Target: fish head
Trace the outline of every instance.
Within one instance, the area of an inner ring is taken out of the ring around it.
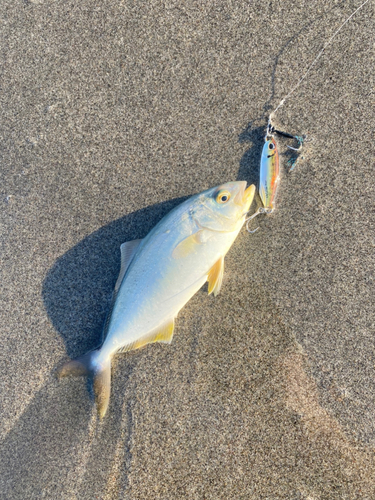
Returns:
[[[255,192],[255,186],[251,185],[246,190],[246,181],[237,181],[235,182],[230,182],[208,190],[197,196],[193,212],[194,219],[201,227],[215,231],[220,231],[229,232],[238,230],[244,222],[247,213],[253,200]]]

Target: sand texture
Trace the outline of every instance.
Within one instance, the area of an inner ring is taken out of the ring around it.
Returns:
[[[282,173],[275,214],[256,219],[260,228],[253,236],[243,230],[227,256],[222,290],[216,299],[203,287],[179,314],[172,345],[153,345],[115,358],[110,406],[104,421],[99,422],[85,378],[56,379],[55,371],[64,362],[97,346],[119,268],[120,243],[145,236],[161,217],[187,196],[230,180],[258,181],[260,156],[268,113],[289,92],[328,39],[361,1],[185,1],[79,0],[2,0],[0,7],[1,84],[0,157],[1,298],[0,383],[0,499],[125,500],[278,500],[375,499],[374,191],[374,2],[369,2],[338,35],[301,86],[277,113],[275,123],[281,130],[309,136],[294,171],[288,172],[287,140],[278,140]]]

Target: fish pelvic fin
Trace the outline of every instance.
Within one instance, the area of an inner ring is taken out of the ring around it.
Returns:
[[[224,270],[224,258],[222,255],[209,271],[207,279],[208,281],[208,294],[214,293],[214,297],[218,294],[221,288]]]
[[[107,358],[104,362],[102,360],[98,360],[100,350],[94,350],[80,357],[65,363],[57,372],[57,376],[60,378],[68,376],[89,376],[93,381],[93,386],[99,417],[103,418],[107,410],[109,403],[111,380],[111,359]]]

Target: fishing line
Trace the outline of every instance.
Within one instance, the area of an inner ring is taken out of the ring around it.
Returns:
[[[300,85],[313,67],[320,58],[326,49],[341,30],[352,17],[370,0],[365,0],[340,26],[336,31],[325,44],[321,50],[300,79],[297,83],[287,95],[280,102],[273,112],[270,113],[269,118],[269,124],[271,124],[271,117],[275,115],[278,110]]]
[[[279,109],[301,84],[322,55],[326,49],[341,30],[349,21],[369,0],[365,0],[339,27],[323,46],[323,47],[294,87],[291,90],[280,102],[273,112],[270,113],[266,130],[265,141],[262,152],[260,169],[258,194],[261,201],[262,205],[254,214],[246,218],[246,228],[249,233],[254,233],[259,229],[250,230],[249,223],[260,214],[271,214],[274,210],[274,201],[276,196],[278,184],[280,179],[279,174],[279,157],[277,149],[277,145],[273,138],[275,134],[297,141],[297,147],[287,146],[290,149],[298,152],[302,147],[305,140],[305,136],[294,136],[288,133],[276,129],[272,124],[272,118]],[[298,160],[298,156],[287,160],[291,167],[289,171],[293,170]]]

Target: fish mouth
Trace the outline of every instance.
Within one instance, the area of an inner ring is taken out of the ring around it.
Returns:
[[[247,189],[246,186],[246,181],[241,181],[241,185],[239,191],[235,197],[234,202],[235,203],[240,206],[245,208],[247,212],[253,199],[255,192],[255,185],[250,185]]]
[[[245,190],[244,190],[242,202],[246,205],[250,205],[254,197],[255,191],[255,184],[251,185]]]

